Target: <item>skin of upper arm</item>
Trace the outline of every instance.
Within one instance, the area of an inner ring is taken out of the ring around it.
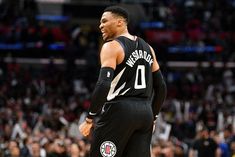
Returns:
[[[154,72],[160,69],[159,65],[156,58],[155,52],[151,46],[150,47],[153,58],[152,72]]]
[[[117,65],[119,61],[118,61],[120,57],[120,55],[122,52],[123,51],[120,45],[117,41],[111,41],[106,43],[102,46],[100,54],[100,56],[101,67],[110,67],[114,69],[114,70],[116,69],[116,65]]]

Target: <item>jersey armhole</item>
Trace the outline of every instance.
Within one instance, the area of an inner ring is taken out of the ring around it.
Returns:
[[[123,49],[124,54],[124,58],[122,62],[124,62],[126,59],[126,55],[125,51],[126,53],[126,49],[122,41],[117,38],[115,40],[120,44]],[[120,64],[121,64],[121,63],[120,62]]]
[[[125,47],[123,43],[118,39],[115,39],[121,46],[123,49],[125,53]]]

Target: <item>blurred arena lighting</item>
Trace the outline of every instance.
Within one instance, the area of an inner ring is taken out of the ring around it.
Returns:
[[[211,53],[215,52],[217,53],[222,52],[223,48],[224,47],[217,45],[219,46],[213,46],[208,45],[204,46],[172,46],[168,48],[168,52],[171,53]]]
[[[57,43],[54,43],[49,45],[48,48],[50,50],[64,50],[65,48],[65,43],[61,42]]]
[[[211,66],[215,67],[216,68],[220,68],[224,67],[233,68],[235,67],[235,62],[226,62],[226,63],[218,61],[216,62],[202,61],[204,62],[188,61],[170,61],[166,63],[168,67],[183,68],[193,68],[200,67],[207,68]]]
[[[179,68],[195,68],[199,67],[206,68],[211,67],[211,66],[215,68],[221,68],[226,67],[231,68],[235,68],[235,62],[228,62],[214,61],[216,62],[204,61],[200,62],[194,61],[168,61],[167,63],[166,61],[166,66],[170,67]],[[38,64],[36,65],[43,64],[49,64],[52,62],[57,65],[64,65],[66,62],[67,61],[61,58],[42,58],[38,59],[34,58],[17,58],[5,57],[4,60],[7,63],[15,62],[21,64]],[[84,65],[84,67],[87,63],[85,59],[76,59],[75,62],[76,65]],[[160,63],[161,65],[161,62]]]
[[[71,1],[69,0],[36,0],[36,2],[50,3],[68,3]]]
[[[141,22],[140,24],[140,28],[144,29],[155,28],[164,28],[165,26],[163,22],[159,21],[155,21],[151,22]]]
[[[30,42],[24,43],[24,44],[20,42],[11,44],[5,43],[0,43],[0,50],[17,50],[34,49],[39,49],[43,48],[44,44],[45,43],[38,41],[40,42]],[[63,42],[56,42],[49,44],[47,47],[48,50],[64,50],[65,48],[65,43]]]
[[[16,43],[10,44],[0,43],[0,49],[9,50],[18,50],[23,49],[23,44],[21,43]]]
[[[35,17],[37,20],[41,20],[55,22],[64,22],[69,20],[69,17],[68,16],[56,15],[38,15]]]
[[[153,3],[153,0],[121,0],[121,2],[126,3]]]
[[[56,58],[50,59],[52,58],[42,58],[38,59],[32,58],[14,58],[14,59],[10,57],[6,57],[5,59],[4,57],[4,61],[7,63],[10,63],[14,61],[15,62],[21,64],[25,64],[38,65],[42,65],[49,64],[53,62],[53,64],[59,65],[63,65],[65,64],[65,60],[60,58]],[[75,62],[76,65],[86,65],[86,60],[82,59],[76,59]]]

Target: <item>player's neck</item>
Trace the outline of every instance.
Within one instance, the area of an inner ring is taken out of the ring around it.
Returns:
[[[132,40],[135,40],[136,37],[132,35],[127,31],[125,32],[124,32],[118,35],[119,36],[123,36]]]

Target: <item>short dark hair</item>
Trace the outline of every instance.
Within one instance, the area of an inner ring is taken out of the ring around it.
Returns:
[[[127,24],[129,20],[129,18],[128,11],[124,8],[120,6],[115,5],[113,6],[109,6],[106,8],[105,8],[104,12],[110,12],[122,17],[126,20]]]

